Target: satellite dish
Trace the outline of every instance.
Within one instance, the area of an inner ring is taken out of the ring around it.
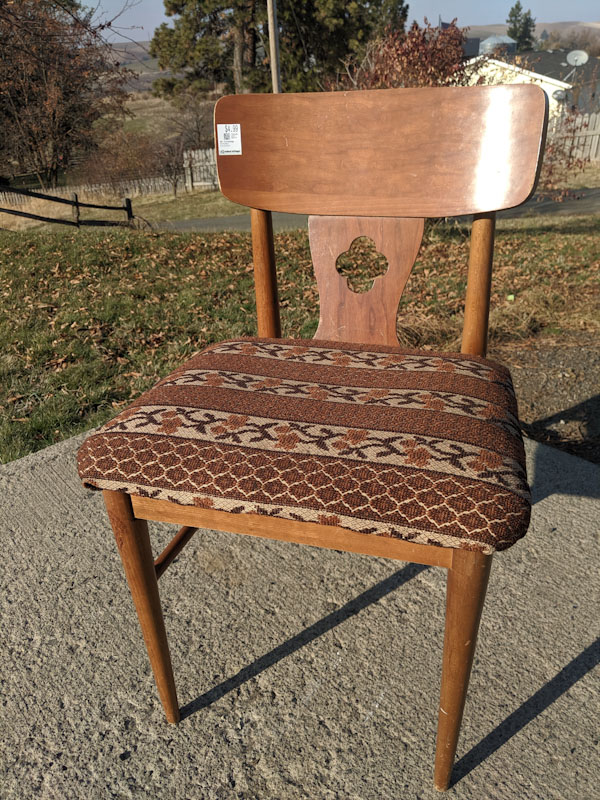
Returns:
[[[573,50],[567,54],[566,59],[569,65],[576,67],[584,64],[588,61],[589,57],[585,51],[581,50]]]
[[[558,89],[552,93],[552,97],[557,101],[561,102],[565,100],[566,96],[566,92],[564,90]]]

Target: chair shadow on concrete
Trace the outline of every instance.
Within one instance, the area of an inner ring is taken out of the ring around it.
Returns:
[[[201,695],[180,709],[182,720],[207,707],[282,660],[400,587],[430,567],[416,564],[410,564],[381,581],[340,607],[246,666],[237,673]],[[454,766],[452,786],[458,782],[505,744],[515,735],[565,693],[578,681],[600,663],[600,638],[598,638],[547,682],[461,758]]]
[[[392,592],[430,567],[417,564],[409,564],[373,586],[334,611],[247,665],[235,675],[222,682],[181,708],[181,720],[217,701],[231,691],[236,689],[286,657],[292,654]]]
[[[578,681],[600,663],[600,637],[562,669],[469,751],[455,764],[452,774],[452,786],[454,785],[501,747],[572,687]]]
[[[533,505],[554,493],[583,497],[600,498],[600,482],[598,478],[597,467],[591,466],[588,471],[583,464],[581,469],[575,469],[569,455],[576,455],[589,459],[593,449],[595,455],[600,447],[600,394],[593,396],[574,406],[529,424],[522,425],[523,431],[530,438],[556,448],[553,457],[549,458],[550,453],[541,448],[537,452],[533,471],[530,477]],[[570,443],[568,455],[561,447],[562,439],[551,427],[561,421],[568,422],[574,421],[579,423],[583,436],[580,443]]]

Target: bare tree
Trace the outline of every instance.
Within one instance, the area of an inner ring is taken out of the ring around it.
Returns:
[[[381,37],[368,43],[362,59],[352,59],[346,63],[346,74],[342,74],[338,79],[336,88],[372,89],[402,87],[418,87],[442,85],[468,85],[474,82],[476,70],[480,67],[481,61],[475,66],[465,61],[463,47],[466,37],[466,31],[457,27],[455,19],[447,28],[442,29],[432,26],[426,19],[424,26],[413,23],[407,32],[388,29]]]
[[[126,73],[115,62],[109,47],[76,3],[65,0],[58,2],[47,0],[20,0],[20,3],[0,3],[0,45],[3,49],[0,64],[0,120],[4,129],[0,151],[10,173],[35,172],[41,186],[55,186],[60,169],[68,167],[76,156],[93,147],[99,132],[98,123],[124,114]]]

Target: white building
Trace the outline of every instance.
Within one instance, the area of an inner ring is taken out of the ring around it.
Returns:
[[[479,49],[479,55],[490,54],[501,48],[507,52],[512,54],[516,53],[517,41],[506,35],[493,35],[480,42]]]
[[[549,115],[551,119],[560,115],[563,105],[565,93],[573,88],[571,84],[494,58],[476,58],[471,60],[469,64],[476,64],[477,61],[481,61],[481,65],[474,75],[473,82],[474,84],[479,76],[483,77],[486,84],[499,84],[532,83],[540,86],[547,94],[549,101]]]

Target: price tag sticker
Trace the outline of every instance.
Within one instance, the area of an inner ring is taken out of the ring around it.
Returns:
[[[217,136],[218,152],[220,156],[229,155],[242,155],[241,124],[235,123],[217,124]]]

